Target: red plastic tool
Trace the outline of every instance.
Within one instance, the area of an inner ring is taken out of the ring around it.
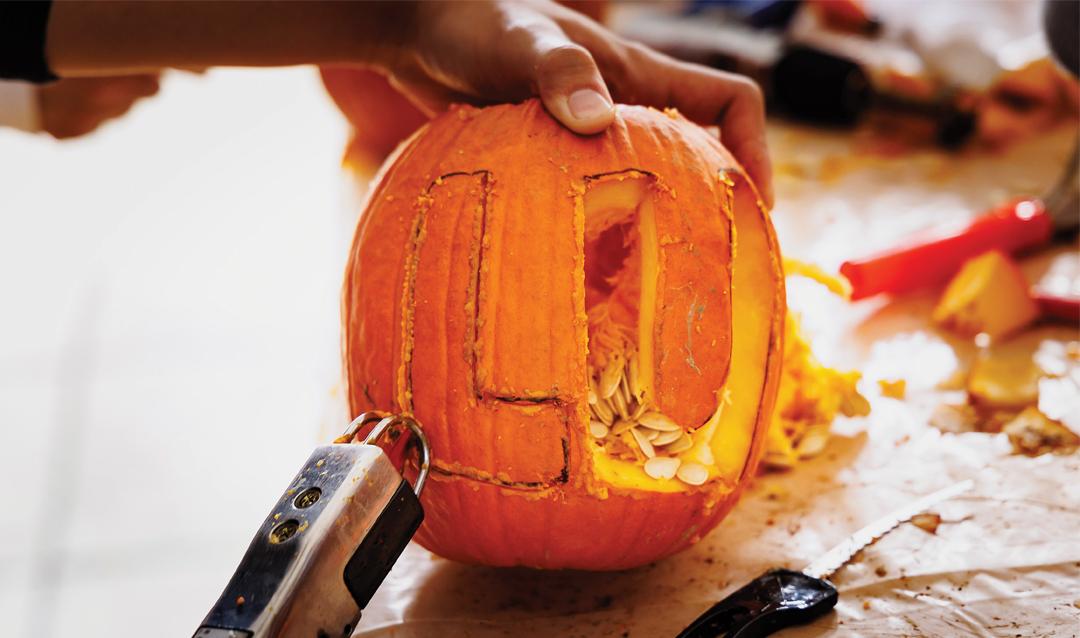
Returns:
[[[1050,294],[1035,290],[1033,296],[1041,309],[1041,316],[1074,323],[1080,323],[1080,296],[1065,296]]]
[[[957,231],[926,238],[914,238],[898,247],[865,258],[844,262],[839,270],[851,283],[853,301],[881,293],[902,293],[939,282],[953,275],[964,261],[988,250],[996,249],[1011,253],[1022,252],[1048,243],[1055,234],[1073,232],[1080,224],[1080,212],[1077,205],[1078,158],[1075,150],[1063,177],[1044,198],[1020,198],[998,206]]]
[[[860,299],[880,293],[901,293],[942,281],[954,274],[967,259],[992,249],[1013,253],[1048,243],[1054,232],[1054,225],[1041,199],[1019,199],[1004,204],[975,220],[959,231],[924,241],[915,241],[863,259],[848,261],[842,264],[839,271],[851,282],[853,299]]]

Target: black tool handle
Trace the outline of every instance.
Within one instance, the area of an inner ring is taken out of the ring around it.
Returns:
[[[677,638],[756,638],[769,635],[783,628],[807,623],[831,610],[837,603],[838,593],[834,586],[826,580],[811,577],[803,573],[783,569],[766,572],[709,609],[679,634]]]

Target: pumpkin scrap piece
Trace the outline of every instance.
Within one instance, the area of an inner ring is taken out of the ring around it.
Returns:
[[[785,257],[783,261],[783,267],[786,276],[802,276],[818,283],[834,294],[846,300],[850,300],[852,289],[851,283],[845,277],[832,274],[826,271],[818,265],[809,263],[798,259]]]
[[[998,251],[990,251],[966,261],[947,287],[932,314],[933,321],[962,336],[973,337],[979,334],[986,334],[995,339],[1011,334],[1029,324],[1038,317],[1039,311],[1037,304],[1030,296],[1028,283],[1016,263],[1005,253]]]
[[[1032,405],[1025,409],[1003,426],[1002,431],[1007,435],[1015,453],[1030,456],[1038,456],[1048,453],[1063,455],[1075,452],[1080,446],[1080,437],[1059,422],[1049,418]]]
[[[910,519],[910,522],[917,527],[931,534],[935,534],[941,522],[941,514],[924,512],[917,514]]]
[[[936,406],[929,418],[930,425],[945,433],[958,434],[980,431],[980,416],[973,406],[967,403],[957,404],[944,403]]]
[[[906,394],[906,383],[905,379],[891,380],[882,379],[877,382],[883,396],[896,399],[904,399]]]
[[[984,410],[1019,410],[1038,401],[1040,380],[1045,374],[1036,361],[1034,354],[1044,337],[1036,331],[1026,333],[983,349],[973,364],[966,385],[970,402]]]
[[[809,343],[800,331],[796,317],[790,313],[786,319],[785,338],[785,351],[776,411],[767,437],[765,463],[772,468],[791,468],[800,460],[813,457],[824,450],[831,424],[837,415],[852,416],[863,416],[869,413],[870,405],[856,387],[861,375],[858,371],[841,372],[823,365],[815,358]]]
[[[789,312],[785,325],[784,356],[776,411],[773,417],[766,444],[765,465],[773,469],[791,468],[801,459],[811,458],[821,453],[827,445],[831,424],[839,413],[851,417],[869,415],[871,405],[856,387],[862,375],[857,371],[842,372],[825,366],[815,357],[809,342],[800,329],[798,317]],[[791,259],[785,259],[784,266],[788,275],[796,274],[808,277],[826,286],[829,290],[841,295],[848,289],[846,281],[828,274],[819,268]]]

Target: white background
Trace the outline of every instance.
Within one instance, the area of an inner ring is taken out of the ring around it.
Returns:
[[[343,425],[339,413],[339,288],[356,210],[339,164],[347,127],[311,68],[265,71],[215,70],[203,76],[171,72],[164,79],[161,93],[91,136],[61,143],[47,136],[0,130],[0,472],[4,493],[0,514],[0,633],[8,637],[190,635],[226,583],[258,524],[313,447]]]

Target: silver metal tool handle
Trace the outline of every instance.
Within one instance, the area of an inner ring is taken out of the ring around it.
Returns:
[[[353,632],[363,610],[420,524],[424,515],[418,499],[428,472],[430,452],[421,428],[412,418],[367,412],[356,419],[337,443],[317,448],[261,525],[223,594],[194,634],[194,638],[347,638]],[[378,444],[398,445],[404,435],[416,452],[417,479],[410,485]],[[351,444],[357,432],[373,423],[377,424],[362,444]]]

